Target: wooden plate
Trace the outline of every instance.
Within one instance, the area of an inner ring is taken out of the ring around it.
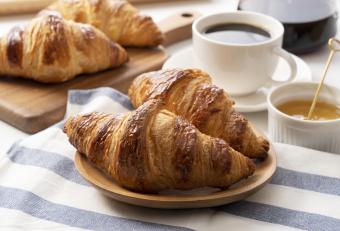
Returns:
[[[181,193],[175,194],[143,194],[130,191],[122,187],[107,177],[100,171],[91,165],[84,156],[77,152],[75,156],[75,166],[82,176],[100,190],[106,195],[116,200],[130,204],[146,207],[169,209],[195,208],[210,207],[231,203],[245,198],[261,189],[272,177],[276,169],[276,155],[272,145],[271,145],[268,158],[262,162],[257,163],[257,168],[254,175],[233,185],[226,190],[205,194],[202,195],[202,192],[194,194]]]

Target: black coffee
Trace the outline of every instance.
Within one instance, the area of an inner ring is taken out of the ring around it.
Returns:
[[[263,42],[270,39],[270,34],[266,31],[258,27],[247,24],[231,23],[226,24],[220,24],[212,26],[205,30],[203,34],[209,38],[216,41],[225,43],[240,44],[251,44]]]

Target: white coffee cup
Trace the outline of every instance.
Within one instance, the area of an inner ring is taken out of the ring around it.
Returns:
[[[284,30],[283,25],[277,20],[267,15],[252,12],[242,11],[219,13],[201,17],[194,22],[192,27],[193,35],[193,47],[195,55],[195,63],[201,68],[206,71],[212,76],[214,84],[224,88],[230,95],[244,95],[252,93],[264,86],[293,81],[296,77],[296,63],[291,54],[281,48]],[[270,34],[270,38],[262,42],[246,44],[224,43],[207,37],[204,33],[208,28],[216,25],[228,23],[248,24],[264,30]],[[271,79],[279,61],[279,57],[283,58],[288,64],[291,70],[290,74],[285,81],[278,81]]]

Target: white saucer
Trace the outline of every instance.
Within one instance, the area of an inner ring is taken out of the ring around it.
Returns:
[[[253,112],[262,111],[267,109],[266,97],[271,87],[263,87],[256,92],[252,94],[245,96],[232,96],[235,102],[235,109],[240,112]],[[194,63],[194,56],[192,47],[188,47],[172,55],[163,65],[163,69],[176,68],[199,68],[199,66]],[[293,56],[297,63],[297,77],[295,81],[312,81],[312,75],[310,70],[307,64],[301,59],[294,55]],[[279,78],[284,78],[289,75],[289,69],[287,64],[281,58],[274,74],[274,79],[283,81]]]

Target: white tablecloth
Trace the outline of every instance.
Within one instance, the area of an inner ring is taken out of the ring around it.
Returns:
[[[55,126],[34,136],[28,138],[12,146],[13,142],[26,137],[26,134],[1,121],[0,122],[0,230],[77,230],[82,229],[123,230],[136,229],[140,230],[165,229],[229,230],[285,230],[299,228],[313,230],[340,230],[340,224],[340,183],[339,156],[287,145],[275,144],[278,154],[278,171],[272,182],[259,192],[244,201],[234,205],[208,209],[180,210],[163,210],[147,209],[123,204],[104,197],[81,178],[75,170],[72,162],[74,150],[68,143],[59,126]],[[238,0],[207,0],[199,1],[189,0],[169,3],[145,4],[140,6],[143,12],[152,15],[157,21],[179,10],[198,10],[204,14],[235,9]],[[94,100],[89,106],[87,100],[69,105],[75,111],[84,110],[103,109],[102,104],[106,104],[105,109],[112,112],[128,109],[112,101],[111,90],[105,90],[106,94],[99,96],[100,104],[94,105]],[[311,54],[300,56],[310,66],[315,80],[319,79],[328,54],[327,47]],[[33,15],[23,16],[0,17],[0,36],[14,25],[24,23]],[[259,128],[266,132],[267,112],[258,112],[245,115]],[[340,73],[340,55],[336,55],[326,82],[340,86],[336,78]],[[190,40],[169,47],[168,51],[172,53],[191,44]]]

